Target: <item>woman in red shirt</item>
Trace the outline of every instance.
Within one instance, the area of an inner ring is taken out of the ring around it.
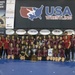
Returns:
[[[0,36],[0,59],[2,56],[2,41]]]
[[[4,43],[4,48],[3,46],[4,50],[4,55],[3,56],[7,55],[6,56],[5,58],[7,58],[8,53],[7,52],[9,48],[9,41],[7,37],[6,38],[6,39]]]
[[[65,52],[66,60],[70,60],[70,52],[71,42],[68,38],[68,36],[65,36],[64,45],[65,48]]]

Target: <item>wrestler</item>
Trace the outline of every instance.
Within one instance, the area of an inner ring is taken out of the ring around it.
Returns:
[[[13,43],[10,43],[10,45],[8,51],[8,59],[14,59],[14,50]]]
[[[42,59],[42,51],[40,47],[40,45],[37,49],[37,58],[40,62]]]

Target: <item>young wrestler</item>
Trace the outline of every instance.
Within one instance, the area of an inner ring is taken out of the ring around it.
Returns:
[[[72,61],[74,61],[75,54],[74,56],[75,50],[75,34],[73,34],[71,40],[71,47],[72,59],[71,57]]]
[[[39,42],[36,42],[36,43],[35,47],[38,48],[39,44],[40,46]]]
[[[48,52],[45,46],[43,48],[42,55],[42,59],[45,60],[47,59],[47,56]]]
[[[61,54],[62,48],[61,50],[61,45],[59,43],[58,48],[58,54],[59,58],[58,56],[58,61],[61,61]]]
[[[9,48],[9,41],[7,37],[6,38],[6,39],[4,43],[4,48],[3,46],[4,50],[4,54],[3,57],[4,55],[6,59],[8,55],[8,53],[7,52]]]
[[[47,60],[52,60],[53,58],[53,47],[52,49],[50,45],[48,45],[48,53]]]
[[[12,42],[13,46],[14,48],[16,44],[16,40],[14,36],[12,36],[10,42],[11,44]]]
[[[58,45],[59,41],[59,36],[55,36],[55,38],[53,40],[53,45]]]
[[[47,44],[50,44],[51,48],[53,44],[52,43],[52,39],[50,35],[48,35],[47,42]]]
[[[0,36],[0,60],[2,57],[2,41]]]
[[[25,40],[25,37],[23,36],[22,35],[21,40]]]
[[[56,40],[55,41],[55,36],[52,36],[52,49],[54,47]]]
[[[4,35],[1,35],[2,47],[2,59],[4,55],[3,56],[4,48],[4,44],[5,40],[6,40]]]
[[[20,37],[17,37],[16,42],[16,44],[20,44],[21,42],[22,41],[18,38]]]
[[[63,49],[61,44],[59,44],[58,47],[59,54],[58,61],[62,60],[60,61],[64,62],[65,60],[65,54],[64,49]]]
[[[54,45],[53,54],[53,61],[58,61],[58,52],[57,45]]]
[[[42,44],[42,38],[43,37],[39,36],[39,42],[38,40],[40,47]]]
[[[47,39],[46,36],[43,36],[42,42],[45,43],[47,43]]]
[[[21,46],[20,44],[21,48],[23,46],[25,46],[25,40],[21,40]]]
[[[23,45],[22,48],[21,48],[19,56],[20,56],[20,60],[25,60],[25,49]]]
[[[2,42],[4,43],[6,39],[5,38],[3,34],[1,37]]]
[[[27,60],[31,60],[32,53],[31,46],[29,46],[25,51],[26,58]]]
[[[9,40],[11,40],[9,35],[6,36],[9,42],[11,41]]]
[[[68,38],[68,36],[65,36],[64,45],[65,48],[65,52],[66,60],[70,60],[70,52],[71,42]]]
[[[19,59],[19,55],[20,49],[19,44],[16,44],[16,47],[14,49],[14,57],[15,59]]]
[[[33,36],[31,36],[29,40],[29,45],[32,45],[33,46],[35,40]]]
[[[8,50],[8,59],[14,59],[14,50],[13,43],[10,43],[10,46]]]
[[[25,42],[29,43],[29,37],[27,36],[26,35]]]
[[[59,41],[59,42],[64,48],[64,41],[62,36],[60,36]]]
[[[25,46],[28,46],[28,42],[25,42]]]
[[[38,42],[39,42],[39,36],[36,36],[36,37],[35,41]]]
[[[37,58],[38,60],[42,60],[42,52],[40,46],[37,48]]]

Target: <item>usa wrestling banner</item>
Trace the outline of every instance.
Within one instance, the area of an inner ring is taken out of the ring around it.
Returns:
[[[5,28],[5,18],[6,6],[6,0],[0,0],[0,29],[3,28]]]
[[[15,11],[15,4],[16,0],[6,0],[6,29],[14,29],[14,23]]]
[[[69,28],[67,29],[71,28],[75,28],[75,11],[74,7],[75,3],[75,0],[16,0],[16,9],[15,18],[16,16],[15,21],[15,28],[31,28],[29,29],[34,28],[38,29],[40,28],[44,28],[48,29],[49,28],[53,28],[57,29],[58,27],[58,29],[62,28],[61,29],[65,28],[65,29]]]

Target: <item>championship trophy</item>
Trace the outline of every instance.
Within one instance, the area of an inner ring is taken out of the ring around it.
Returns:
[[[36,53],[36,49],[34,49],[32,50],[33,54],[31,60],[33,61],[37,61],[37,57],[35,53]]]

